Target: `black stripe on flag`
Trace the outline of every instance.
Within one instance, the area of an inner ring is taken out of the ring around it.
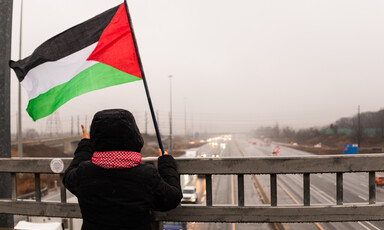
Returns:
[[[20,82],[21,82],[30,70],[45,62],[56,61],[63,58],[84,48],[98,41],[102,33],[114,16],[119,6],[116,6],[90,19],[67,30],[51,38],[39,46],[30,56],[18,61],[10,61],[9,65],[15,72]]]

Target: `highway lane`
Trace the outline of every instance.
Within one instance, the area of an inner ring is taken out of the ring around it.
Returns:
[[[336,174],[311,174],[311,204],[335,204],[336,190]],[[302,175],[278,175],[278,204],[293,204],[303,204],[303,190],[302,192],[303,182]],[[344,203],[351,203],[364,202],[368,203],[368,173],[349,173],[344,175]],[[327,223],[305,224],[287,224],[287,228],[294,229],[384,229],[383,222],[363,221],[364,222],[338,223]],[[281,151],[280,156],[297,156],[312,155],[309,153],[281,146]],[[276,145],[269,146],[259,146],[255,147],[263,152],[263,156],[271,154],[272,150]],[[382,201],[384,196],[384,189],[378,187],[377,192],[377,201]],[[269,185],[269,176],[263,176],[262,182]]]
[[[219,205],[223,204],[228,205],[237,205],[237,177],[232,175],[212,175],[212,187],[213,205]],[[241,156],[234,145],[233,147],[233,141],[220,139],[219,140],[215,140],[209,144],[203,146],[198,150],[197,154],[200,158],[203,154],[206,157],[210,157],[215,156],[222,157]],[[247,224],[243,223],[239,224],[225,223],[188,223],[187,230],[214,230],[218,229],[223,230],[237,230],[273,229],[271,224]],[[251,204],[262,204],[250,177],[246,175],[245,180],[245,193],[249,198],[246,200]],[[203,193],[203,197],[199,201],[200,204],[206,204],[205,195],[203,191],[199,191],[200,189],[205,188],[205,179],[197,179],[196,184],[199,194]],[[211,143],[218,143],[214,144]]]
[[[256,145],[249,141],[249,137],[237,135],[233,137],[231,141],[226,141],[225,149],[220,149],[220,143],[224,142],[216,139],[217,145],[204,145],[197,153],[204,154],[207,158],[217,154],[221,157],[229,157],[270,156],[275,145],[273,143],[269,146],[261,146],[259,140]],[[336,190],[336,174],[311,174],[311,204],[335,204]],[[278,205],[287,204],[303,204],[303,180],[302,175],[297,174],[293,175],[278,175]],[[352,173],[344,175],[344,203],[368,202],[368,173]],[[237,204],[237,184],[236,177],[215,175],[213,178],[213,205],[226,204]],[[358,229],[384,229],[384,222],[363,221],[362,222],[326,223],[308,223],[284,224],[286,229]],[[188,225],[189,229],[275,229],[269,224],[231,224],[209,223],[193,223]],[[261,204],[260,198],[251,179],[251,175],[245,175],[245,205],[250,205]],[[312,155],[309,153],[281,146],[281,156],[299,156]],[[269,196],[269,175],[257,175],[257,179],[261,182],[262,187]],[[377,188],[377,201],[381,203],[384,199],[384,186]],[[200,187],[204,189],[205,183],[203,179],[198,179],[197,183],[201,183]],[[201,201],[205,205],[204,194]]]

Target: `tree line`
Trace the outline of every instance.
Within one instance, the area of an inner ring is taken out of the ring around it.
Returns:
[[[320,127],[313,127],[301,129],[296,130],[288,126],[280,127],[278,123],[272,126],[266,126],[258,127],[254,132],[255,135],[261,137],[269,137],[275,139],[280,139],[285,138],[294,141],[303,141],[324,135],[342,135],[355,136],[358,138],[362,136],[377,136],[384,137],[384,109],[376,112],[367,112],[361,113],[351,117],[346,117],[338,119],[334,123]]]

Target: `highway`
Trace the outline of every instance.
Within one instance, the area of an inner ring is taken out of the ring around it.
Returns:
[[[361,222],[327,223],[307,223],[283,224],[278,226],[271,224],[238,224],[216,223],[188,223],[188,230],[229,230],[268,229],[296,229],[300,230],[321,229],[343,230],[358,229],[373,230],[384,229],[384,222],[372,221],[359,221]],[[205,157],[238,157],[271,156],[272,150],[277,145],[273,143],[269,146],[261,146],[261,141],[257,140],[257,144],[250,142],[248,137],[240,135],[232,136],[231,140],[220,138],[214,140],[198,149],[197,155]],[[336,204],[336,174],[311,174],[311,204]],[[278,189],[277,193],[278,197],[277,201],[278,205],[289,204],[303,204],[303,182],[302,175],[299,174],[291,175],[278,175]],[[359,203],[364,202],[368,203],[368,173],[344,174],[344,204],[351,203]],[[237,183],[236,176],[229,175],[225,176],[214,175],[212,179],[213,185],[212,189],[213,193],[213,205],[228,204],[237,204]],[[260,204],[263,203],[257,190],[255,180],[259,182],[261,188],[269,196],[270,192],[269,187],[270,180],[269,175],[245,175],[245,206]],[[196,177],[197,179],[189,183],[195,185],[198,191],[198,204],[205,204],[205,179]],[[292,149],[288,147],[280,146],[281,151],[279,157],[312,155],[309,153]],[[376,192],[376,202],[384,202],[384,187],[377,187]]]

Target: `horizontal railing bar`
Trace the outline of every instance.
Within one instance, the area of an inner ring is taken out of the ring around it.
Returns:
[[[280,158],[262,157],[236,158],[177,158],[178,170],[180,174],[284,174],[307,173],[323,173],[354,172],[384,171],[384,154],[360,154],[356,155],[338,155],[316,156],[278,157]],[[0,158],[0,167],[2,172],[41,173],[52,173],[50,166],[50,162],[53,158]],[[65,169],[70,164],[71,158],[62,158]],[[143,162],[155,162],[157,158],[144,158]]]
[[[37,202],[32,200],[28,201],[18,201],[4,200],[0,200],[0,213],[5,214],[23,215],[32,216],[40,216],[57,217],[82,218],[79,206],[77,203],[69,203],[47,202]]]
[[[291,206],[280,206],[276,207],[266,206],[247,206],[243,207],[235,206],[197,206],[193,205],[180,206],[173,210],[166,212],[154,212],[153,217],[154,221],[172,221],[195,222],[217,222],[240,223],[279,223],[312,222],[335,222],[358,221],[384,221],[384,204],[379,204],[371,205],[365,204],[363,205],[341,205]],[[0,213],[10,214],[73,218],[81,218],[81,213],[78,204],[74,203],[66,203],[23,201],[0,200]]]
[[[155,221],[170,221],[193,222],[216,222],[239,223],[286,223],[309,222],[336,222],[359,221],[379,221],[384,220],[384,215],[381,214],[384,212],[384,205],[364,205],[360,206],[350,205],[345,205],[343,206],[282,206],[274,207],[270,206],[258,207],[241,207],[237,206],[233,207],[225,207],[213,206],[209,207],[205,206],[200,207],[196,206],[187,207],[182,206],[168,212],[155,212],[154,217]]]

